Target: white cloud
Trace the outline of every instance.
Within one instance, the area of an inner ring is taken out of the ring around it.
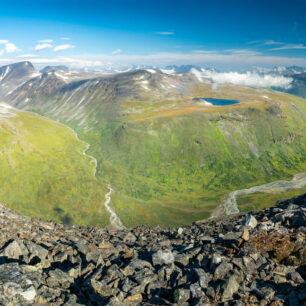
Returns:
[[[262,43],[262,40],[253,40],[255,41],[250,41],[246,44],[257,44]]]
[[[46,43],[42,44],[40,44],[36,45],[34,49],[36,50],[34,51],[40,51],[46,49],[54,47],[50,44]]]
[[[281,42],[280,42],[272,40],[254,40],[256,41],[251,41],[247,43],[249,44],[261,46],[266,45],[281,45],[285,43]]]
[[[121,53],[123,51],[121,49],[117,49],[112,52],[113,55]]]
[[[283,45],[283,46],[271,49],[269,50],[280,50],[295,49],[306,49],[306,46],[302,44],[287,44]]]
[[[9,53],[17,52],[22,51],[16,47],[15,44],[11,43],[6,43],[5,46],[5,52],[8,53]]]
[[[292,81],[292,78],[282,76],[274,75],[261,75],[257,73],[251,72],[242,73],[234,72],[218,72],[202,69],[202,72],[195,69],[191,70],[199,80],[204,79],[202,78],[207,78],[218,84],[231,84],[247,86],[256,87],[276,87],[289,88]]]
[[[22,51],[20,49],[15,46],[15,44],[9,42],[9,40],[0,40],[0,45],[5,45],[3,50],[0,52],[0,56],[1,56],[5,53],[10,53]]]
[[[284,43],[272,40],[268,40],[263,42],[262,41],[261,45],[280,45],[284,44]]]
[[[243,55],[247,55],[249,56],[254,55],[258,55],[262,53],[253,50],[247,49],[228,49],[224,51],[227,52],[228,52],[232,54]]]
[[[17,58],[36,58],[39,56],[35,54],[23,54],[16,57]]]
[[[47,39],[38,41],[40,43],[52,43],[53,41],[53,39]]]
[[[156,34],[163,35],[174,35],[175,33],[171,31],[167,31],[169,32],[166,31],[164,32],[156,32]]]
[[[218,53],[218,51],[214,50],[194,50],[191,52],[199,54],[211,54]]]
[[[75,48],[75,46],[70,44],[65,44],[57,46],[56,46],[53,50],[57,52],[57,51],[61,51],[73,48]]]
[[[62,37],[59,39],[63,40],[67,40],[65,41],[72,39],[69,37]]]
[[[272,40],[268,40],[262,41],[258,40],[260,41],[253,41],[249,42],[249,44],[253,44],[259,46],[267,46],[280,45],[279,47],[275,47],[268,50],[270,51],[284,50],[293,49],[306,49],[306,46],[302,44],[292,44],[276,41]]]

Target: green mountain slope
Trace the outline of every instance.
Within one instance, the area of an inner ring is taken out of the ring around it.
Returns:
[[[104,195],[107,190],[93,175],[95,166],[91,158],[82,154],[88,145],[77,139],[72,130],[52,121],[27,112],[19,111],[1,103],[0,110],[0,202],[25,215],[50,219],[67,223],[90,224],[108,224],[108,214],[104,211],[103,200]]]
[[[9,103],[23,109],[31,110],[67,124],[78,132],[79,137],[92,145],[87,152],[98,159],[97,177],[105,184],[110,183],[116,191],[110,205],[114,208],[125,225],[130,226],[145,223],[149,225],[159,224],[165,226],[186,224],[209,216],[212,211],[223,199],[231,191],[282,179],[289,179],[296,173],[306,171],[306,140],[305,136],[306,124],[306,104],[304,99],[274,91],[235,86],[220,86],[214,91],[210,83],[200,83],[191,74],[167,75],[157,71],[140,70],[118,75],[74,82],[67,82],[59,79],[55,74],[42,76],[28,82],[10,95],[8,99]],[[241,100],[240,104],[224,107],[207,106],[197,100],[193,97],[209,97]]]
[[[297,110],[305,113],[305,101],[292,96],[268,92],[272,100],[266,101],[253,91],[252,102],[245,102],[238,107],[211,108],[182,102],[176,104],[176,109],[170,106],[161,110],[148,110],[146,104],[141,111],[126,115],[126,108],[130,101],[122,101],[119,123],[112,121],[95,134],[84,133],[83,137],[93,144],[91,151],[99,160],[98,176],[108,181],[117,188],[119,194],[115,199],[119,215],[125,224],[139,224],[144,220],[148,223],[169,225],[187,223],[209,216],[213,208],[217,206],[230,191],[262,184],[279,179],[289,179],[295,174],[306,170],[306,140],[305,136],[306,124],[305,119]],[[221,95],[229,94],[230,87]],[[250,95],[251,89],[243,89]],[[241,92],[234,95],[243,97]]]

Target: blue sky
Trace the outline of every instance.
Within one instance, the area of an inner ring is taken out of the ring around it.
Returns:
[[[264,1],[260,0],[188,0],[153,0],[99,0],[74,1],[56,0],[24,1],[16,0],[1,2],[0,23],[0,64],[27,59],[39,66],[50,64],[65,64],[69,66],[96,68],[109,65],[152,65],[163,66],[171,64],[193,64],[228,69],[253,66],[296,65],[306,66],[306,0],[268,0]]]

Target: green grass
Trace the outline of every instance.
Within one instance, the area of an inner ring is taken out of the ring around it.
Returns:
[[[306,193],[306,187],[298,189],[276,194],[264,193],[257,193],[246,195],[242,195],[237,197],[237,201],[238,205],[240,211],[244,212],[261,210],[262,209],[269,207],[274,203],[279,200],[287,199],[301,194]]]
[[[100,87],[91,92],[86,88],[76,92],[64,92],[55,96],[38,96],[27,108],[63,122],[76,130],[80,138],[91,144],[88,154],[95,156],[98,161],[97,175],[101,185],[111,183],[117,193],[113,194],[111,205],[125,224],[131,227],[140,224],[170,226],[186,224],[208,217],[212,211],[230,191],[262,184],[281,179],[291,179],[294,174],[306,171],[306,120],[292,107],[291,103],[295,104],[302,112],[306,113],[306,103],[304,99],[289,95],[266,90],[259,91],[250,88],[234,86],[219,86],[217,92],[212,92],[210,86],[203,84],[194,87],[185,95],[171,94],[163,95],[152,91],[145,96],[117,98],[112,87]],[[242,104],[226,107],[206,107],[190,102],[190,97],[208,96],[241,100]],[[95,203],[91,206],[88,204],[88,213],[94,216],[100,216]],[[76,105],[88,93],[90,99],[76,112]],[[87,186],[83,188],[95,191],[95,197],[104,199],[104,193]],[[72,189],[76,199],[82,188],[81,182]],[[59,183],[53,192],[57,194],[62,185]],[[267,101],[261,95],[269,95],[271,99]],[[54,104],[58,106],[58,111],[54,111]],[[68,205],[59,202],[60,207]],[[74,179],[83,175],[73,175]],[[68,103],[65,102],[72,96]],[[89,196],[87,203],[91,201]]]
[[[99,160],[98,176],[115,187],[117,194],[112,203],[125,224],[134,225],[145,223],[151,225],[160,224],[166,226],[189,224],[193,221],[208,217],[213,209],[221,202],[228,192],[281,179],[290,179],[295,174],[306,170],[306,153],[305,120],[292,107],[287,96],[278,95],[276,103],[253,105],[237,108],[231,107],[212,112],[199,111],[188,112],[182,106],[181,115],[174,115],[163,110],[163,116],[155,117],[145,104],[143,114],[137,113],[137,118],[122,117],[122,113],[110,116],[113,120],[100,125],[91,133],[81,132],[81,136],[92,145],[90,152]],[[305,101],[290,97],[299,108],[305,111]],[[123,109],[128,102],[122,101]],[[107,118],[106,111],[103,118]]]
[[[67,223],[106,225],[108,221],[108,214],[104,211],[103,198],[107,189],[93,175],[94,166],[91,159],[82,154],[87,144],[76,139],[72,131],[68,128],[30,113],[18,112],[18,116],[0,122],[0,141],[1,145],[0,164],[0,202],[5,204],[16,212],[33,217],[39,217]]]

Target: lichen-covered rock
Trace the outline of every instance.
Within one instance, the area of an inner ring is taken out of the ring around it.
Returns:
[[[33,280],[35,280],[37,286],[40,281],[40,274],[36,272],[27,272],[17,263],[9,263],[0,265],[0,304],[5,305],[11,302],[16,303],[24,304],[33,302],[37,294],[36,290],[34,286]]]
[[[163,251],[160,250],[158,251],[152,255],[152,261],[154,266],[166,264],[167,265],[172,264],[174,261],[174,256],[172,252],[166,251],[167,252]]]
[[[190,297],[190,290],[184,289],[176,289],[174,292],[174,301],[179,305],[180,305],[188,301]]]
[[[252,215],[247,215],[243,223],[246,226],[250,226],[248,227],[255,228],[257,226],[257,222],[256,218]]]
[[[222,301],[226,301],[231,299],[233,298],[233,294],[237,292],[239,288],[239,278],[237,275],[233,275],[226,279],[224,286],[223,284],[223,288]]]

